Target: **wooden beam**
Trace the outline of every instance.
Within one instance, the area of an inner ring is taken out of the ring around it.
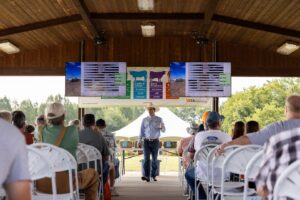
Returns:
[[[91,17],[92,19],[109,20],[203,20],[204,18],[204,14],[202,13],[91,13]]]
[[[253,29],[257,30],[264,31],[277,34],[284,35],[292,37],[300,38],[300,31],[273,26],[271,25],[254,22],[239,19],[226,16],[218,15],[214,15],[212,19],[215,21],[224,23]]]
[[[38,22],[24,25],[16,27],[8,28],[9,29],[0,30],[0,37],[24,32],[31,31],[43,28],[60,25],[63,24],[74,22],[82,20],[81,16],[76,14],[77,15],[73,15],[65,17],[53,19],[45,21]]]
[[[208,31],[210,27],[212,22],[212,18],[216,9],[217,5],[219,1],[220,0],[209,0],[211,1],[207,1],[207,5],[204,15],[204,20],[201,27],[199,32],[200,32],[201,35],[206,36]]]
[[[93,24],[90,18],[90,14],[86,5],[85,4],[84,0],[73,0],[74,3],[78,9],[79,13],[81,16],[86,26],[88,31],[90,32],[92,39],[93,39],[100,36],[96,28]]]

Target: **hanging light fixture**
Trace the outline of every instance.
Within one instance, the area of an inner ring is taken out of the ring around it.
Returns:
[[[150,11],[154,9],[154,0],[137,0],[137,2],[139,10],[144,11]]]
[[[141,25],[142,35],[145,37],[154,37],[155,35],[155,25],[152,23],[145,23],[147,24],[143,24]]]

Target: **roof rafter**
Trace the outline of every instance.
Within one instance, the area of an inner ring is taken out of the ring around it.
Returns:
[[[73,15],[65,17],[53,19],[48,20],[34,23],[23,25],[22,26],[7,28],[9,29],[0,30],[0,37],[4,36],[8,36],[8,35],[20,33],[24,32],[31,31],[38,29],[50,27],[68,23],[75,22],[82,20],[81,16],[76,14],[77,15]]]
[[[90,14],[86,5],[84,1],[85,0],[73,0],[74,3],[78,9],[79,13],[81,16],[83,20],[85,25],[86,25],[87,29],[90,33],[93,39],[100,36],[96,28],[92,22],[90,18]]]
[[[217,5],[219,1],[220,0],[209,0],[211,1],[207,1],[207,6],[206,10],[204,14],[204,19],[199,32],[200,32],[201,35],[207,36],[207,33],[210,27],[212,22],[212,18],[216,9]]]

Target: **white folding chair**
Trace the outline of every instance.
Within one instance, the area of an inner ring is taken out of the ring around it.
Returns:
[[[33,147],[29,146],[27,146],[28,156],[28,164],[30,176],[31,181],[35,181],[46,177],[51,178],[52,191],[51,195],[53,200],[57,199],[56,183],[55,178],[55,171],[52,164],[46,156],[44,155],[37,149]],[[33,198],[37,193],[36,194],[33,187],[32,194]]]
[[[236,149],[240,147],[240,145],[233,145],[225,148],[223,154],[219,156],[216,156],[213,154],[209,156],[212,156],[211,161],[209,160],[207,161],[211,162],[211,177],[209,177],[211,186],[211,199],[214,199],[214,194],[220,194],[220,189],[222,185],[221,176],[222,178],[222,169],[224,161],[229,154]],[[243,186],[243,183],[239,182],[232,182],[228,181],[230,182],[226,182],[223,186],[227,188],[234,188]]]
[[[273,197],[274,200],[285,199],[288,197],[292,199],[299,199],[300,197],[300,160],[297,160],[287,167],[279,177],[277,180],[274,188]]]
[[[100,199],[103,199],[104,189],[103,170],[102,157],[101,153],[98,149],[93,146],[81,143],[79,143],[78,146],[76,153],[77,160],[78,164],[82,164],[86,163],[87,164],[87,168],[90,168],[90,162],[93,162],[94,164],[95,169],[100,175],[99,194]],[[98,161],[100,165],[100,169],[98,169]]]
[[[222,200],[224,199],[224,196],[226,196],[226,199],[230,199],[230,197],[234,197],[238,196],[241,200],[243,195],[243,191],[240,190],[244,188],[239,186],[239,188],[235,187],[229,188],[225,188],[225,180],[228,173],[243,174],[245,174],[246,168],[246,167],[249,162],[254,156],[254,155],[262,149],[262,146],[256,145],[245,145],[231,151],[228,155],[224,160],[222,167],[221,184],[221,186],[220,191],[218,190],[215,191],[220,194]],[[248,195],[255,194],[255,190],[254,189],[250,191],[247,191]]]
[[[57,199],[79,199],[79,189],[78,184],[77,167],[77,163],[74,157],[67,151],[63,149],[53,145],[45,143],[36,143],[29,146],[36,149],[45,157],[46,157],[51,164],[55,172],[61,172],[66,171],[68,172],[69,182],[69,193],[63,194],[57,194]],[[40,193],[37,190],[35,198],[39,200],[42,199],[47,199],[49,198],[49,194]],[[74,171],[75,181],[75,186],[76,188],[74,192],[73,185],[73,173]]]
[[[199,167],[204,166],[207,164],[208,164],[208,156],[211,150],[215,148],[218,145],[216,144],[208,144],[203,146],[195,153],[194,158],[194,165],[195,183],[195,199],[198,199],[199,197],[199,193],[198,188],[199,188],[201,183],[204,184],[208,185],[208,179],[204,177],[197,177],[197,168],[201,168]],[[207,197],[208,195],[208,189],[207,191]],[[207,174],[206,174],[207,176],[209,175]],[[205,168],[207,168],[206,166]]]
[[[244,183],[243,199],[246,200],[247,200],[248,194],[248,184],[249,180],[255,180],[256,177],[259,171],[261,162],[262,160],[263,152],[261,149],[259,152],[255,154],[251,160],[249,162],[246,167]]]

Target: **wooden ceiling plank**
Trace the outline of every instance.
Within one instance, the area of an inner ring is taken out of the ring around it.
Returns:
[[[28,24],[16,27],[8,28],[9,29],[0,30],[0,37],[18,33],[20,33],[34,30],[44,28],[58,25],[63,24],[74,22],[82,20],[81,16],[76,14],[76,15],[69,16],[60,18],[53,19],[45,21]]]
[[[92,22],[90,18],[90,14],[86,5],[84,2],[84,0],[73,0],[74,3],[78,9],[79,13],[81,16],[87,28],[91,34],[92,38],[93,39],[100,36],[96,28]]]

